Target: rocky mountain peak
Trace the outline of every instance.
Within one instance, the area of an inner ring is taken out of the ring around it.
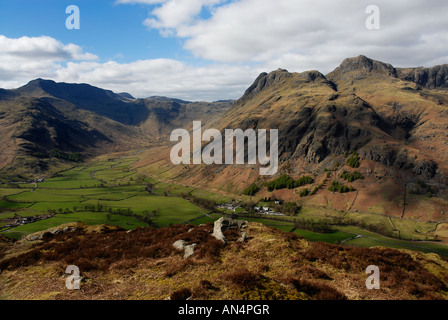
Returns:
[[[396,75],[396,71],[394,67],[390,64],[374,60],[362,55],[354,58],[348,58],[343,61],[339,68],[344,73],[356,70],[363,70],[368,72],[377,71],[388,73],[391,75]]]
[[[269,74],[265,72],[261,73],[256,79],[252,85],[246,90],[243,96],[239,101],[244,101],[249,99],[253,97],[262,91],[266,88],[277,83],[281,82],[284,78],[293,76],[286,70],[280,68],[275,71],[270,72]]]
[[[390,77],[388,76],[397,77],[397,70],[390,64],[374,60],[362,55],[352,58],[348,58],[343,61],[339,67],[338,67],[332,72],[327,75],[327,78],[331,80],[337,80],[343,78],[349,77],[354,80],[359,80],[368,77],[372,75],[383,77]]]
[[[317,80],[326,80],[326,78],[323,74],[316,70],[310,70],[312,71],[307,71],[300,74],[300,77],[304,78],[306,81],[313,82]]]

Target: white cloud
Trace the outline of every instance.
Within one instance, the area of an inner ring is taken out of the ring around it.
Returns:
[[[26,59],[31,58],[42,60],[58,61],[65,60],[94,60],[98,58],[95,55],[83,52],[82,48],[74,44],[69,44],[65,45],[53,38],[47,36],[35,37],[26,37],[26,36],[16,39],[10,38],[0,35],[0,56],[13,57],[17,59],[24,58]]]
[[[346,58],[363,54],[375,59],[391,63],[396,67],[417,66],[430,66],[448,62],[448,52],[445,47],[448,42],[448,21],[446,17],[448,3],[435,0],[397,0],[393,1],[377,0],[373,3],[369,0],[247,0],[117,0],[115,4],[137,4],[148,5],[150,13],[144,24],[159,31],[162,35],[180,38],[185,48],[196,56],[209,62],[203,66],[195,66],[178,60],[168,59],[141,60],[127,63],[93,61],[96,57],[74,44],[64,44],[50,37],[9,39],[0,35],[0,87],[16,87],[38,77],[68,82],[84,82],[116,91],[126,91],[138,97],[161,95],[190,100],[214,100],[240,97],[260,72],[284,68],[292,72],[316,69],[324,73],[330,72]],[[381,30],[367,30],[365,26],[366,15],[365,10],[369,4],[376,4],[381,9]]]
[[[80,47],[74,44],[65,45],[55,39],[48,37],[24,37],[17,39],[13,39],[0,35],[0,88],[16,88],[36,78],[45,78],[63,82],[86,83],[118,92],[126,91],[137,97],[146,97],[154,95],[159,95],[191,100],[201,100],[210,101],[220,99],[236,98],[240,96],[260,70],[254,70],[246,66],[240,66],[221,64],[213,64],[200,67],[196,67],[177,60],[165,59],[141,60],[129,63],[120,63],[113,61],[104,62],[92,61],[98,57],[89,53],[85,53]]]
[[[53,78],[57,81],[81,83],[87,83],[118,92],[126,91],[137,97],[142,98],[155,95],[165,96],[194,101],[211,101],[221,99],[232,99],[240,97],[248,86],[261,71],[245,66],[237,66],[222,64],[216,64],[199,67],[188,65],[178,60],[166,59],[156,59],[152,60],[143,60],[122,64],[112,61],[101,63],[94,62],[68,63],[66,67],[56,70]]]
[[[32,79],[39,77],[52,77],[55,70],[61,67],[61,63],[71,60],[75,61],[94,60],[98,58],[94,55],[89,53],[83,52],[82,48],[74,44],[69,44],[65,45],[53,38],[45,36],[37,37],[23,37],[15,39],[6,37],[0,34],[0,86],[4,88],[14,88],[19,84],[23,84]]]
[[[118,0],[114,3],[119,4],[156,4],[165,2],[168,0]]]
[[[365,11],[368,5],[372,4],[370,0],[245,0],[233,1],[217,7],[218,1],[196,0],[167,0],[153,8],[145,24],[160,31],[163,36],[174,36],[185,39],[184,48],[192,52],[197,57],[212,61],[230,63],[258,62],[274,69],[281,67],[299,71],[310,69],[318,69],[324,72],[329,72],[345,58],[362,54],[391,63],[397,66],[431,65],[448,61],[448,54],[443,45],[448,29],[446,14],[448,10],[448,3],[435,0],[415,0],[411,3],[405,0],[376,0],[374,4],[381,9],[381,30],[366,30],[365,21],[368,16]],[[209,8],[210,18],[200,18],[198,14],[204,8]]]
[[[147,18],[143,24],[150,28],[159,29],[162,35],[167,36],[174,35],[173,30],[188,24],[193,23],[204,7],[208,8],[209,10],[218,4],[222,2],[222,0],[165,0],[162,5],[152,10],[150,18]]]

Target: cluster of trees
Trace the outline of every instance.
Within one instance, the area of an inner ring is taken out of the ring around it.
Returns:
[[[182,197],[188,200],[194,204],[200,207],[211,211],[215,210],[216,204],[216,202],[212,200],[203,198],[200,198],[192,195],[190,194],[184,193],[183,192]]]
[[[360,179],[364,179],[363,175],[358,171],[350,172],[344,171],[340,176],[340,177],[348,182],[352,182]]]
[[[68,153],[57,149],[54,149],[50,151],[50,157],[52,157],[66,160],[74,162],[80,162],[82,161],[82,157],[80,153],[77,152],[73,153]]]
[[[313,178],[309,176],[303,176],[301,177],[297,180],[296,181],[291,177],[285,174],[284,174],[272,181],[267,184],[268,191],[272,191],[276,190],[285,189],[283,188],[292,189],[297,188],[305,185],[313,183]]]
[[[280,212],[287,215],[295,215],[300,211],[301,207],[299,206],[294,202],[285,202],[285,203],[281,205]]]
[[[355,189],[351,186],[349,187],[343,184],[338,181],[333,180],[330,185],[329,190],[333,192],[345,193],[353,191],[355,191]]]
[[[353,152],[347,160],[346,164],[351,167],[354,168],[358,168],[360,165],[360,158],[357,152]]]
[[[31,152],[30,155],[34,157],[42,159],[45,158],[49,158],[49,155],[47,153],[41,152]]]
[[[428,185],[427,183],[420,179],[416,179],[416,185],[410,188],[409,191],[410,194],[414,194],[421,195],[426,194],[426,196],[430,198],[439,191],[437,187]]]
[[[49,152],[50,153],[40,152],[33,152],[29,154],[32,156],[38,158],[50,158],[50,157],[54,158],[63,159],[69,161],[76,162],[80,162],[83,160],[81,154],[77,152],[73,153],[65,152],[58,149],[54,149]]]
[[[67,214],[72,213],[75,211],[68,209],[70,208],[59,208],[57,209],[47,209],[47,213],[52,214]]]
[[[100,184],[88,185],[80,186],[80,189],[98,188],[104,188],[105,186],[106,185],[102,183]]]
[[[295,224],[295,228],[303,230],[306,230],[319,233],[330,233],[335,231],[330,227],[334,224],[330,221],[319,220],[305,219],[299,219],[301,220],[296,220]]]
[[[260,188],[257,184],[253,183],[243,191],[244,196],[245,195],[252,196],[256,194],[260,189]]]

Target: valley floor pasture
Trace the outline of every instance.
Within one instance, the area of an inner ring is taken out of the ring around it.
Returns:
[[[58,174],[54,177],[35,184],[14,184],[0,189],[0,226],[1,234],[17,239],[24,235],[39,231],[65,223],[78,221],[93,225],[98,224],[106,224],[117,225],[127,229],[151,225],[159,227],[182,223],[196,218],[204,214],[205,210],[180,197],[168,196],[150,193],[147,189],[147,183],[151,183],[150,179],[137,174],[130,166],[138,159],[132,158],[126,158],[117,160],[98,161],[76,167]],[[40,216],[52,214],[52,217],[31,223],[22,224],[17,226],[15,222],[23,218]]]

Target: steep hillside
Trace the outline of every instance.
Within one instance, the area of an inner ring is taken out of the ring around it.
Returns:
[[[91,111],[126,125],[134,125],[138,124],[148,116],[148,110],[140,104],[130,103],[131,99],[127,98],[120,94],[116,94],[111,91],[91,86],[87,84],[81,84],[59,83],[49,80],[38,79],[30,82],[26,85],[13,91],[20,96],[33,97],[53,97],[68,102],[81,109]]]
[[[18,175],[24,178],[29,178],[37,175],[41,176],[54,167],[60,168],[61,158],[50,157],[51,150],[59,150],[58,155],[80,159],[85,159],[91,156],[113,152],[147,148],[157,143],[160,138],[164,144],[171,130],[190,126],[193,120],[211,121],[226,111],[232,102],[196,103],[161,97],[156,97],[145,99],[136,99],[126,93],[116,94],[111,91],[84,84],[57,83],[50,80],[37,79],[18,89],[0,91],[0,113],[1,131],[0,166],[5,174],[11,177]],[[80,155],[70,156],[73,152]]]
[[[229,109],[233,102],[233,100],[212,102],[192,102],[162,97],[151,97],[140,101],[139,102],[144,104],[148,110],[149,114],[145,120],[140,126],[144,131],[149,133],[153,136],[165,141],[169,140],[169,136],[172,130],[180,128],[191,130],[193,121],[202,121],[205,126],[211,126]]]
[[[354,248],[318,243],[311,243],[290,233],[286,233],[255,223],[250,223],[243,229],[249,237],[244,241],[237,241],[240,231],[229,229],[225,231],[227,242],[223,243],[212,236],[213,225],[209,224],[197,227],[182,225],[161,229],[144,228],[128,231],[109,226],[88,226],[80,224],[64,225],[42,233],[42,240],[35,240],[39,235],[31,236],[14,244],[2,241],[0,248],[0,298],[5,299],[93,299],[186,300],[256,299],[271,300],[356,300],[447,299],[448,281],[448,264],[437,255],[383,248]],[[65,270],[69,264],[79,266],[82,279],[80,290],[67,290]],[[380,271],[380,290],[367,290],[366,285],[366,268],[370,265],[377,265]],[[172,245],[179,240],[185,240],[185,245],[196,244],[190,257],[185,258],[185,253]]]
[[[310,173],[316,182],[307,188],[318,187],[323,190],[308,197],[300,197],[300,190],[281,190],[271,193],[262,188],[258,197],[279,197],[285,200],[320,206],[330,206],[337,210],[353,210],[399,216],[406,215],[436,220],[444,219],[448,197],[446,186],[448,181],[448,166],[446,161],[448,153],[448,92],[441,89],[446,81],[444,70],[445,66],[430,68],[424,72],[435,76],[435,89],[431,89],[433,85],[423,85],[421,78],[408,78],[402,75],[412,69],[396,69],[392,65],[360,56],[344,60],[340,66],[326,76],[316,71],[292,73],[282,69],[260,75],[244,94],[214,126],[222,131],[227,128],[279,129],[279,140],[280,174],[288,174],[296,178]],[[238,194],[255,181],[262,187],[264,182],[276,177],[260,177],[255,166],[230,165],[194,166],[173,167],[169,161],[158,160],[157,167],[163,167],[164,176],[188,184]],[[329,190],[329,179],[343,181],[339,178],[345,171],[352,172],[359,170],[364,178],[348,184],[357,191],[341,195]],[[347,163],[353,152],[358,158],[355,169]],[[153,165],[149,165],[141,172],[156,173],[158,169]],[[403,195],[410,192],[411,196],[404,200]]]

